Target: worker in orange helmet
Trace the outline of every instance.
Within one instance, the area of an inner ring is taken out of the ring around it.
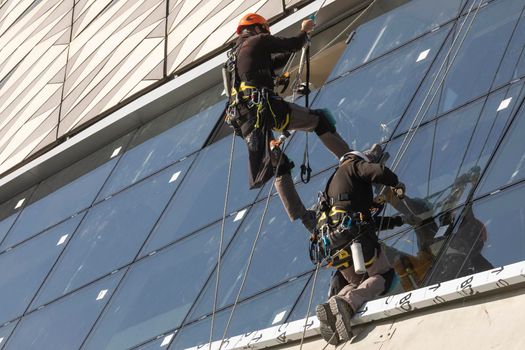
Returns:
[[[272,130],[282,132],[292,130],[315,131],[321,141],[338,159],[350,150],[349,146],[336,131],[334,119],[326,109],[307,109],[296,104],[284,101],[274,90],[275,70],[284,66],[292,53],[301,49],[308,40],[308,34],[314,30],[314,22],[310,19],[302,20],[300,33],[294,37],[286,38],[271,35],[267,20],[259,14],[249,13],[242,17],[237,28],[238,39],[235,46],[230,53],[230,57],[234,57],[235,63],[231,69],[232,83],[231,105],[225,119],[246,142],[248,147],[250,171],[250,188],[260,187],[274,175],[276,176],[275,186],[289,217],[292,221],[300,219],[306,228],[312,232],[316,224],[314,212],[306,210],[297,193],[291,175],[291,170],[294,165],[285,155],[280,153],[279,144],[275,142]]]

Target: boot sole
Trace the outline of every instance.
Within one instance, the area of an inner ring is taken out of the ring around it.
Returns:
[[[340,341],[345,342],[350,340],[353,336],[351,329],[351,313],[343,311],[343,312],[340,311],[347,306],[339,303],[345,303],[344,301],[337,298],[331,298],[329,302],[330,308],[333,314],[336,318],[335,324],[337,333],[339,337]]]
[[[338,334],[334,331],[330,325],[328,320],[328,316],[325,308],[321,305],[317,305],[316,310],[317,317],[320,323],[320,331],[321,335],[325,341],[332,345],[339,345],[339,339]]]

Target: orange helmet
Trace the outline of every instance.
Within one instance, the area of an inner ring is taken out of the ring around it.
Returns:
[[[241,32],[244,27],[253,25],[258,24],[264,27],[265,27],[265,29],[269,31],[269,26],[267,20],[263,17],[262,16],[255,13],[248,13],[240,19],[236,32],[238,33],[236,34],[241,34]]]

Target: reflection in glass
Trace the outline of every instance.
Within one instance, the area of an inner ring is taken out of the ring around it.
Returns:
[[[439,217],[428,217],[424,220],[411,218],[414,212],[418,214],[422,217],[421,213],[426,209],[423,204],[421,199],[413,199],[407,197],[405,201],[407,205],[405,209],[400,210],[401,214],[411,219],[408,224],[409,229],[400,233],[388,234],[388,231],[382,233],[382,240],[386,247],[385,251],[389,260],[394,268],[399,280],[399,285],[394,287],[395,293],[416,289],[423,286],[426,277],[433,265],[453,227],[455,220],[459,215],[460,211],[449,212]],[[408,207],[412,208],[412,212],[407,209]]]
[[[417,0],[408,2],[403,5],[359,26],[348,47],[330,76],[334,78],[391,50],[429,31],[450,20],[457,15],[462,5],[463,0],[444,0],[440,1],[430,0]]]
[[[54,263],[66,245],[68,241],[82,219],[83,213],[47,231],[35,238],[24,243],[9,251],[0,254],[0,325],[23,314],[43,281],[51,269]]]
[[[523,186],[509,188],[503,192],[470,204],[463,212],[460,223],[456,226],[445,253],[441,256],[433,273],[431,282],[435,283],[491,269],[497,266],[508,265],[525,259],[525,241],[522,234],[525,229],[525,223],[523,219],[525,213],[525,209],[521,203],[525,192]]]
[[[95,329],[92,335],[86,344],[86,349],[125,349],[143,342],[180,325],[215,265],[217,260],[217,253],[220,237],[218,233],[221,225],[214,225],[187,238],[180,242],[134,264],[131,268],[128,275]],[[238,223],[228,223],[226,233],[225,248],[233,233],[233,229]]]
[[[184,162],[179,163],[109,199],[96,205],[89,211],[65,252],[53,270],[33,305],[38,306],[65,294],[130,262],[134,259],[165,206],[180,182],[181,179],[173,181],[174,175],[180,172],[184,173],[191,162],[191,158]]]
[[[227,137],[201,151],[181,186],[161,218],[148,243],[149,251],[155,250],[168,244],[188,234],[222,218],[231,146],[231,138]],[[229,197],[228,214],[252,203],[258,193],[258,190],[249,190],[246,145],[241,141],[236,144],[232,170],[231,185]]]
[[[25,204],[29,201],[31,196],[35,189],[35,186],[19,194],[5,202],[0,205],[0,244],[5,237],[15,221],[19,214],[23,209]]]
[[[131,135],[127,135],[72,165],[40,183],[31,199],[31,203],[28,203],[2,244],[0,248],[8,248],[29,238],[50,226],[90,206],[127,144]]]
[[[323,107],[331,109],[336,118],[338,131],[353,149],[365,149],[370,147],[373,143],[387,140],[392,132],[414,94],[441,45],[448,33],[450,26],[446,26],[374,62],[328,84],[321,91],[314,104],[316,108]],[[420,58],[423,52],[427,52],[424,58]]]
[[[59,300],[23,317],[19,325],[7,342],[6,349],[42,350],[43,349],[64,350],[78,349],[102,310],[110,298],[123,275],[123,270]]]
[[[169,165],[200,148],[203,144],[220,116],[224,108],[224,101],[219,103],[206,109],[195,116],[175,126],[152,138],[144,140],[146,134],[150,134],[155,127],[157,122],[162,123],[162,119],[153,121],[140,129],[137,133],[132,143],[142,140],[141,144],[131,147],[123,156],[98,198],[104,198],[113,193],[132,184],[149,175]],[[173,114],[178,110],[168,112],[172,120],[176,118]]]
[[[289,314],[301,292],[304,288],[309,276],[306,276],[280,286],[237,305],[229,328],[226,337],[244,334],[254,331],[282,324]],[[211,317],[208,317],[203,320],[184,327],[176,336],[172,344],[169,349],[174,350],[183,349],[208,343],[211,325]],[[231,312],[231,307],[216,314],[213,336],[213,341],[220,340],[223,334]]]
[[[390,155],[389,164],[393,164],[394,159],[398,157],[401,145],[407,149],[395,170],[402,182],[406,184],[408,195],[413,198],[423,200],[427,208],[428,216],[435,216],[441,211],[445,211],[464,203],[471,190],[477,183],[479,177],[512,115],[517,106],[523,91],[523,84],[514,84],[440,118],[419,128],[412,141],[404,135],[393,140],[387,147],[387,151]]]

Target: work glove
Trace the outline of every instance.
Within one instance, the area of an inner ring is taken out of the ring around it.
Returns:
[[[405,196],[405,185],[402,183],[400,182],[396,185],[391,187],[392,191],[396,196],[398,198],[402,200]]]

